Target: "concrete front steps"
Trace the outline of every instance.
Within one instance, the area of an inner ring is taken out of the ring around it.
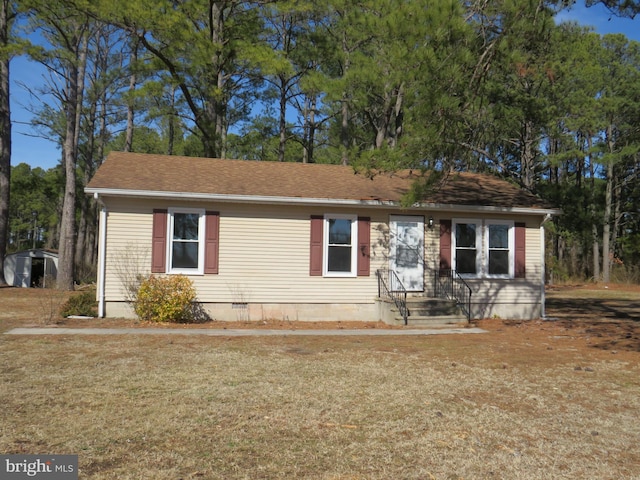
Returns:
[[[414,328],[444,328],[454,326],[468,326],[469,323],[467,317],[460,310],[454,301],[443,299],[420,297],[410,297],[406,299],[409,313],[407,321],[407,326]],[[384,302],[390,310],[390,315],[386,315],[383,321],[393,325],[404,325],[404,320],[393,302]]]

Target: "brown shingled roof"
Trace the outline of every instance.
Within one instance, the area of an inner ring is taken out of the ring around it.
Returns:
[[[270,162],[200,158],[162,155],[112,152],[86,187],[88,192],[112,190],[139,192],[192,193],[198,194],[339,200],[379,200],[385,202],[400,202],[402,197],[422,174],[408,171],[379,174],[371,178],[354,172],[353,168],[337,165]],[[438,189],[424,198],[423,203],[545,209],[551,208],[537,197],[506,181],[487,175],[460,173],[449,176]]]

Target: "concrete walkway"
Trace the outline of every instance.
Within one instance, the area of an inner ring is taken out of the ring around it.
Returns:
[[[141,328],[80,328],[34,327],[32,328],[14,328],[4,333],[8,335],[200,335],[224,337],[255,336],[418,336],[452,334],[471,334],[486,333],[486,331],[479,328],[449,328],[427,329],[336,329],[294,330],[244,329],[213,329]]]

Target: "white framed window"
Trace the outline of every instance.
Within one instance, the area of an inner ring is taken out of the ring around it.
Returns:
[[[485,223],[485,240],[484,244],[485,264],[485,276],[495,278],[514,278],[515,240],[514,223],[509,221],[487,220]]]
[[[453,269],[463,276],[475,277],[481,275],[481,251],[482,225],[480,220],[466,219],[457,219],[453,221],[452,234]]]
[[[452,223],[452,237],[453,267],[462,277],[477,278],[485,277],[492,278],[514,278],[515,242],[514,221],[470,219],[454,219]]]
[[[205,224],[205,213],[204,209],[174,208],[169,210],[167,257],[168,273],[197,274],[204,274],[204,256],[205,244],[204,240]]]
[[[325,276],[344,277],[353,277],[357,276],[357,243],[358,239],[357,224],[357,215],[328,214],[324,216],[323,263],[323,273]]]

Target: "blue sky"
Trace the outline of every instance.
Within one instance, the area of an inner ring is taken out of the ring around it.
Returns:
[[[27,85],[33,90],[44,83],[44,70],[36,64],[20,57],[12,59],[11,66],[11,108],[13,125],[12,130],[12,166],[23,162],[32,166],[47,169],[51,168],[58,164],[61,154],[55,143],[40,137],[30,126],[32,115],[28,109],[38,104],[39,99],[31,97],[23,85]],[[584,7],[583,1],[579,0],[577,5],[569,10],[564,11],[557,17],[558,21],[575,21],[581,24],[594,27],[595,31],[600,34],[615,33],[622,33],[632,40],[640,41],[640,16],[634,20],[616,17],[610,14],[605,8],[598,5],[590,8]]]
[[[614,16],[604,7],[599,4],[589,8],[584,7],[584,1],[578,0],[575,6],[570,9],[565,10],[558,14],[556,18],[558,22],[565,21],[574,21],[583,25],[594,27],[595,31],[602,35],[612,33],[623,33],[630,39],[640,41],[640,16],[635,19],[621,18]]]

